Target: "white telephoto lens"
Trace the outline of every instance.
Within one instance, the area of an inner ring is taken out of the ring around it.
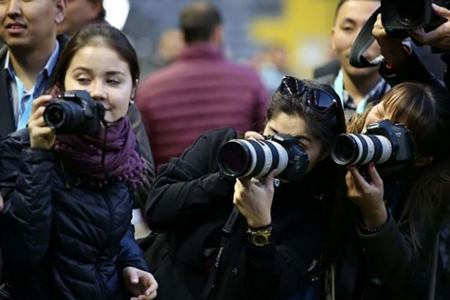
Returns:
[[[251,165],[247,173],[246,173],[241,177],[247,177],[254,171],[256,164],[257,156],[255,150],[253,146],[250,142],[247,141],[242,139],[237,141],[245,147],[249,149],[251,156]]]
[[[269,141],[259,141],[258,143],[262,148],[264,155],[264,160],[263,167],[259,173],[255,176],[253,177],[258,178],[260,178],[266,176],[270,171],[270,169],[272,165],[273,158],[271,150],[267,144],[267,142],[271,142]]]
[[[363,160],[357,164],[359,165],[363,165],[367,164],[372,160],[375,153],[375,147],[373,142],[370,137],[369,137],[365,135],[361,135],[358,137],[361,137],[366,142],[367,146],[367,152],[365,156],[365,157],[360,158]],[[363,155],[363,149],[360,149],[361,155]]]
[[[357,146],[356,145],[357,151],[356,150],[357,155],[356,158],[354,158],[352,163],[348,164],[349,166],[353,166],[357,165],[360,160],[361,160],[362,156],[362,150],[363,146],[359,138],[354,134],[349,134],[350,138],[352,138],[355,142]]]
[[[391,157],[392,153],[392,145],[388,139],[386,137],[382,136],[377,136],[381,144],[381,150],[382,152],[380,158],[374,163],[379,164],[381,164],[386,162]]]
[[[272,145],[274,145],[277,150],[279,158],[278,165],[277,167],[276,165],[277,173],[274,175],[276,176],[278,175],[285,170],[288,164],[288,159],[289,161],[288,155],[284,147],[278,143],[277,142],[273,142]]]

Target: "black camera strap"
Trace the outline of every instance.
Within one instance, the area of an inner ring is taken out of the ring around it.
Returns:
[[[375,22],[376,24],[377,17],[381,10],[380,6],[371,16],[362,28],[354,42],[349,55],[349,60],[351,65],[357,68],[361,68],[372,67],[380,65],[384,58],[381,55],[371,61],[367,60],[363,55],[366,51],[372,44],[375,40],[374,35],[373,37],[372,32]]]
[[[214,263],[213,269],[210,275],[204,290],[204,299],[215,299],[214,295],[218,295],[218,289],[223,288],[217,285],[220,271],[221,269],[221,263],[223,260],[224,253],[227,247],[231,235],[235,226],[237,220],[240,215],[238,209],[234,206],[232,211],[227,221],[222,229],[222,235],[221,240],[219,246],[219,250]]]

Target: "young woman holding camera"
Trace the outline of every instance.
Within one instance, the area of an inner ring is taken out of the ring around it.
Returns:
[[[384,120],[402,124],[410,131],[413,143],[413,156],[409,163],[398,165],[387,163],[379,166],[372,163],[363,167],[364,172],[355,166],[350,167],[346,177],[347,195],[356,207],[356,222],[350,217],[351,228],[356,228],[356,234],[345,233],[344,243],[338,246],[339,258],[333,272],[336,276],[328,282],[328,291],[335,290],[336,299],[427,299],[430,288],[435,286],[431,278],[435,277],[437,271],[431,262],[437,258],[436,241],[440,226],[449,204],[448,197],[450,193],[450,165],[448,161],[450,150],[450,142],[447,137],[450,130],[450,104],[448,92],[443,88],[414,83],[404,83],[394,87],[384,96],[379,104],[367,110],[364,114],[353,120],[347,130],[352,133],[365,133],[369,125]],[[394,134],[395,138],[404,139],[405,135]],[[348,207],[346,213],[352,210]]]
[[[151,229],[158,232],[153,243],[146,253],[146,257],[159,281],[158,300],[175,299],[285,299],[304,290],[309,282],[308,267],[318,248],[328,221],[327,209],[333,201],[337,187],[344,179],[343,169],[330,161],[329,152],[333,138],[339,134],[345,132],[345,122],[340,99],[330,87],[309,81],[302,81],[292,77],[285,77],[274,95],[267,111],[267,124],[264,131],[265,136],[286,134],[295,138],[297,146],[307,153],[309,160],[301,176],[305,178],[294,182],[282,182],[278,187],[274,187],[275,173],[283,170],[272,171],[257,183],[247,177],[237,179],[225,175],[219,170],[218,163],[219,148],[238,136],[233,128],[221,129],[204,134],[178,158],[161,167],[159,176],[153,186],[146,207],[147,219]],[[268,157],[277,157],[272,153],[284,153],[273,150],[273,152],[247,157],[250,164],[255,163],[255,169]],[[241,169],[240,153],[228,153],[237,160],[231,168]],[[251,134],[254,138],[263,139],[258,133]],[[232,214],[236,207],[239,214]],[[286,170],[293,165],[288,164]]]
[[[14,299],[134,299],[152,299],[156,297],[157,282],[149,272],[141,252],[134,239],[134,230],[131,224],[132,206],[129,188],[139,184],[146,171],[136,149],[136,140],[126,113],[133,99],[139,75],[138,61],[134,50],[125,36],[118,30],[109,26],[91,26],[83,29],[70,40],[63,51],[57,66],[57,88],[63,91],[74,90],[86,90],[93,99],[104,105],[106,125],[96,136],[76,135],[59,135],[45,123],[43,115],[46,105],[53,97],[44,95],[34,101],[28,128],[12,134],[2,142],[0,152],[0,188],[6,205],[0,218],[1,242],[4,261],[4,280],[11,288],[11,294]]]

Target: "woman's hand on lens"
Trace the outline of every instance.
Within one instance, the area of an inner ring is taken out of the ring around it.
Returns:
[[[450,22],[447,21],[435,29],[429,32],[425,32],[424,29],[419,29],[412,31],[408,31],[409,35],[420,43],[424,45],[428,45],[434,47],[444,50],[450,50]],[[450,20],[450,11],[444,7],[439,6],[435,4],[432,4],[433,9],[436,14],[443,19]]]
[[[271,171],[262,184],[257,184],[246,178],[241,178],[237,179],[234,190],[234,198],[233,202],[240,212],[247,220],[247,225],[251,228],[256,228],[265,226],[271,224],[271,209],[274,192],[274,177],[276,173],[276,170]]]
[[[127,290],[134,296],[130,300],[148,300],[156,298],[157,294],[158,283],[157,282],[152,274],[148,272],[132,267],[126,267],[123,271],[123,276]]]
[[[378,14],[376,22],[372,30],[372,34],[377,41],[380,47],[380,51],[386,61],[391,67],[395,69],[399,67],[409,58],[409,54],[405,50],[401,38],[389,36],[386,31],[382,23],[381,18],[381,14]]]
[[[247,131],[244,136],[246,140],[247,139],[248,139],[252,138],[256,140],[264,140],[264,136],[257,132],[253,131]]]
[[[47,126],[45,122],[43,117],[43,113],[45,109],[46,104],[53,98],[49,95],[44,95],[34,100],[30,117],[28,122],[28,126],[30,138],[31,148],[42,149],[50,149],[53,145],[55,141],[55,134],[54,130]]]
[[[369,228],[375,228],[380,226],[387,222],[388,217],[383,198],[384,198],[384,185],[382,180],[376,170],[374,163],[371,163],[368,168],[368,173],[370,177],[370,183],[365,180],[358,170],[354,167],[349,168],[349,171],[346,176],[347,190],[347,195],[351,201],[353,201],[361,210],[365,225]]]

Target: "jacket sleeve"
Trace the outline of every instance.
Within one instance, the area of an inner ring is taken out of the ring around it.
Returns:
[[[39,150],[26,147],[16,139],[10,138],[2,143],[0,154],[0,187],[5,203],[5,207],[0,218],[2,235],[1,242],[4,253],[10,257],[14,257],[20,261],[30,263],[37,263],[46,253],[49,246],[52,219],[51,190],[51,176],[54,165],[53,151],[47,150]]]
[[[419,270],[425,270],[433,244],[438,229],[431,226],[423,226],[416,228],[416,234],[421,247],[416,249],[413,242],[408,222],[400,226],[397,225],[391,215],[386,226],[381,232],[367,235],[362,233],[358,226],[358,234],[365,248],[369,260],[378,278],[385,284],[394,290],[409,289],[413,288],[418,284],[414,281],[418,274]]]
[[[427,70],[415,53],[411,53],[410,58],[399,68],[395,70],[389,69],[386,63],[384,63],[381,65],[379,70],[380,74],[390,86],[394,86],[405,82],[409,82],[413,81],[436,86],[443,87],[443,83],[436,78],[432,73]]]
[[[150,192],[146,207],[146,215],[147,221],[151,229],[159,232],[174,231],[190,223],[194,220],[204,218],[206,213],[218,202],[229,198],[232,193],[235,182],[225,178],[218,172],[216,156],[213,153],[221,146],[217,143],[211,143],[207,133],[197,139],[192,146],[185,151],[179,158],[174,158],[167,164],[163,165],[159,168],[160,173]]]
[[[247,242],[245,248],[245,274],[244,283],[245,299],[252,300],[262,299],[285,300],[299,293],[305,292],[310,281],[310,276],[308,269],[318,250],[320,233],[315,230],[321,225],[311,223],[304,227],[312,229],[282,241],[277,244],[272,243],[266,246],[261,247],[255,246]],[[277,239],[276,232],[274,238]]]
[[[118,256],[117,265],[118,270],[121,272],[127,267],[134,267],[144,271],[148,271],[148,268],[141,250],[137,244],[134,237],[135,231],[133,225],[130,225],[129,229],[121,241],[120,248]]]

